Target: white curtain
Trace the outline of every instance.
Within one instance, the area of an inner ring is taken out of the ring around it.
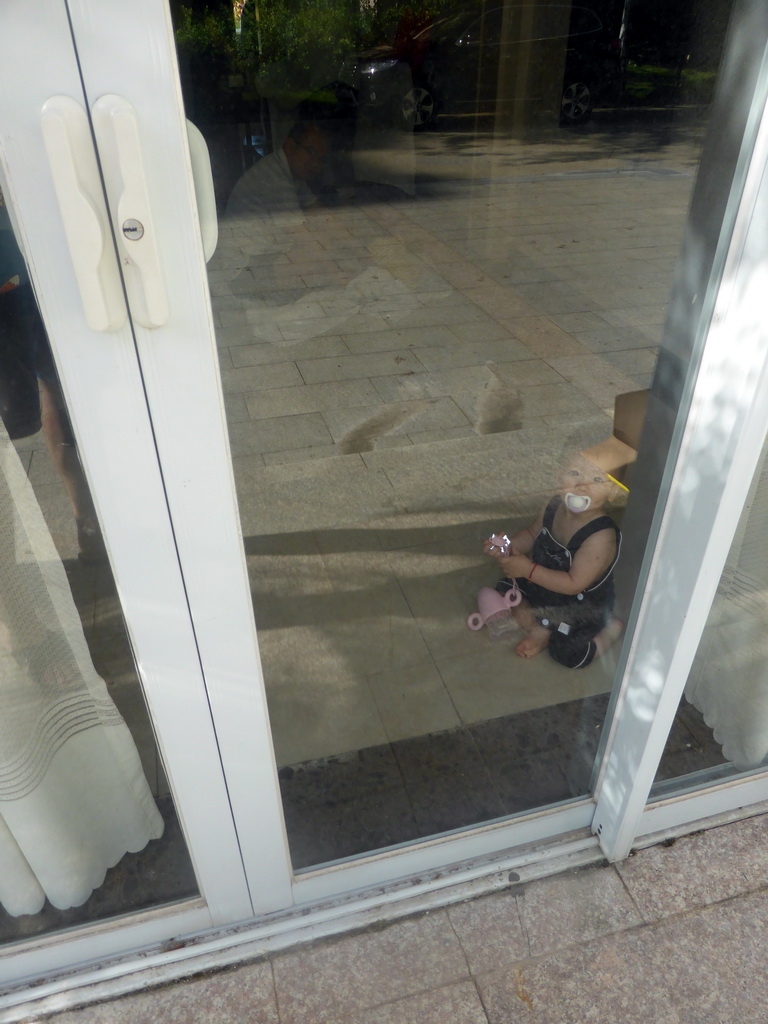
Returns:
[[[765,450],[751,488],[685,692],[687,699],[700,711],[727,759],[741,770],[756,768],[768,760],[768,473]]]
[[[126,852],[136,852],[163,833],[163,822],[149,790],[132,737],[92,664],[66,575],[15,449],[0,426],[0,903],[14,916],[41,911],[46,898],[59,910],[81,905]]]

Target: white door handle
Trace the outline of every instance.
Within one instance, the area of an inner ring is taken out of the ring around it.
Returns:
[[[127,313],[122,284],[112,241],[103,193],[86,111],[78,102],[68,96],[53,96],[46,101],[41,110],[41,130],[70,255],[88,326],[95,331],[115,331],[127,320]]]
[[[201,132],[190,120],[186,121],[191,164],[205,261],[209,261],[215,251],[218,239],[218,223],[212,170],[208,148]]]
[[[138,122],[134,109],[128,101],[116,95],[105,95],[98,100],[93,109],[94,130],[102,162],[108,196],[117,219],[115,231],[131,313],[138,323],[147,328],[163,326],[169,320],[169,308],[165,280],[159,257],[146,182]]]

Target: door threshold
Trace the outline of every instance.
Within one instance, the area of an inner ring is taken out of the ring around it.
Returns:
[[[219,929],[181,939],[170,949],[168,943],[88,966],[81,970],[29,982],[0,996],[0,1024],[6,1024],[110,1000],[139,990],[167,984],[201,973],[257,960],[305,943],[371,927],[485,895],[551,875],[597,863],[604,858],[595,836],[583,828],[553,843],[533,844],[496,858],[479,858],[440,872],[403,879],[394,884],[277,913],[243,925]]]

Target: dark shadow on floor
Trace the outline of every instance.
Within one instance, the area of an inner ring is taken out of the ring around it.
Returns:
[[[609,699],[607,694],[498,718],[485,722],[283,767],[279,773],[289,844],[295,870],[416,840],[442,832],[467,827],[587,794]],[[670,778],[724,763],[721,750],[697,711],[684,701],[678,712],[659,771],[661,777]]]

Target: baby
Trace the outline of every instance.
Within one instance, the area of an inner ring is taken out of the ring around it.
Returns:
[[[624,625],[612,615],[614,596],[612,572],[619,555],[621,534],[613,519],[602,511],[605,503],[620,494],[621,486],[581,453],[569,461],[561,477],[559,492],[549,500],[534,522],[510,539],[509,551],[506,555],[488,539],[483,549],[497,560],[505,576],[496,587],[501,594],[516,586],[524,599],[507,613],[525,630],[525,635],[516,648],[516,653],[523,658],[532,658],[546,648],[555,660],[568,667],[584,667],[600,656],[621,633]]]

